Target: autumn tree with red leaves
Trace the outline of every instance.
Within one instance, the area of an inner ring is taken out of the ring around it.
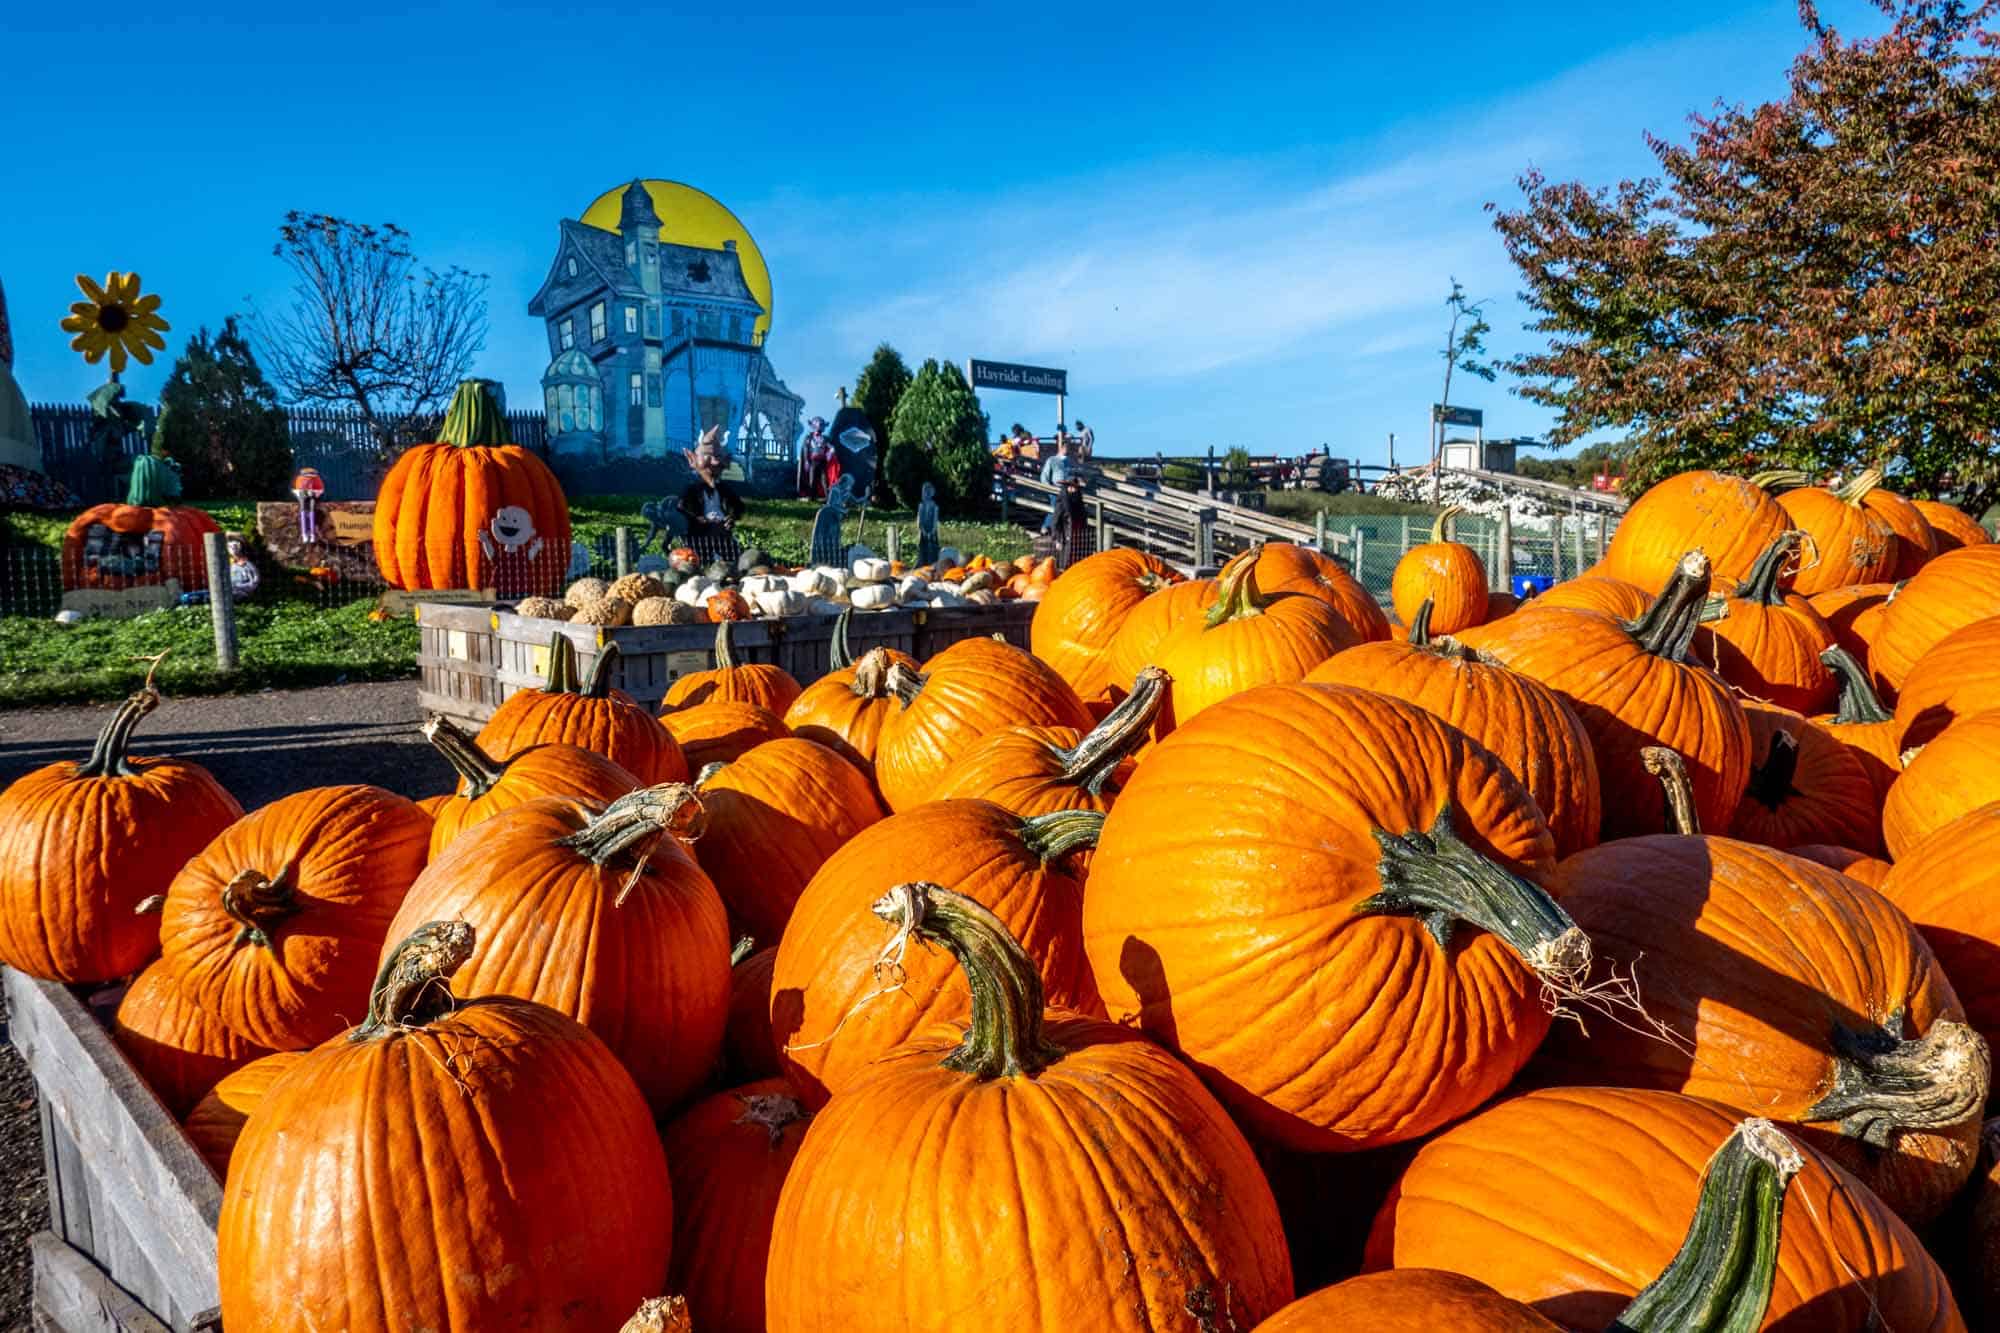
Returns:
[[[1785,99],[1694,116],[1687,144],[1646,136],[1662,174],[1605,189],[1523,175],[1524,206],[1497,214],[1496,225],[1527,286],[1523,296],[1548,347],[1509,361],[1524,396],[1559,413],[1552,438],[1565,444],[1603,430],[1627,434],[1629,475],[1640,484],[1692,467],[1801,467],[1819,474],[1882,465],[1908,494],[1950,496],[1978,512],[2000,496],[2000,71],[1989,21],[2000,2],[1876,0],[1890,23],[1884,35],[1850,40],[1824,24],[1811,0],[1799,9],[1810,43],[1792,65]]]

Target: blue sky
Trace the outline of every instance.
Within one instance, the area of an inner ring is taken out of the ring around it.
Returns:
[[[728,203],[760,242],[775,277],[772,361],[813,410],[826,411],[879,339],[911,358],[986,356],[1069,368],[1072,416],[1090,420],[1106,453],[1227,447],[1290,453],[1329,442],[1339,454],[1380,462],[1392,430],[1404,459],[1420,449],[1441,372],[1444,297],[1451,274],[1490,306],[1496,353],[1529,347],[1513,274],[1481,205],[1512,202],[1522,168],[1602,183],[1648,168],[1643,131],[1678,133],[1690,109],[1775,95],[1801,39],[1794,4],[1691,0],[1671,6],[1433,4],[1386,7],[980,7],[933,14],[783,4],[737,8],[395,6],[364,0],[322,12],[264,4],[134,10],[109,26],[89,7],[49,6],[10,19],[0,133],[0,267],[17,337],[17,376],[31,400],[76,400],[98,382],[57,329],[78,273],[135,268],[163,299],[171,353],[198,326],[284,295],[285,273],[269,250],[288,207],[404,225],[424,259],[490,273],[493,333],[477,368],[531,403],[547,356],[541,327],[524,313],[553,253],[557,221],[634,174],[683,179]],[[1539,434],[1548,419],[1501,380],[1453,394],[1486,410],[1490,435]],[[995,422],[1052,423],[1053,399],[987,394]],[[1865,6],[1834,2],[1827,16],[1873,29]],[[156,393],[165,365],[127,375],[140,397]]]

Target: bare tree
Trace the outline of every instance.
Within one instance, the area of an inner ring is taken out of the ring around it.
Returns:
[[[1442,355],[1445,363],[1441,403],[1450,407],[1450,388],[1454,370],[1461,370],[1489,382],[1496,378],[1495,367],[1484,358],[1484,336],[1492,330],[1483,313],[1486,300],[1470,301],[1460,283],[1453,276],[1446,304],[1452,315]],[[1441,460],[1445,426],[1440,420],[1432,426],[1432,487],[1434,504],[1441,502]]]
[[[421,426],[439,413],[456,384],[465,377],[487,336],[487,276],[454,266],[441,272],[421,265],[409,247],[409,234],[394,224],[363,226],[328,214],[287,212],[273,253],[296,275],[288,307],[273,316],[254,311],[252,320],[272,377],[292,400],[354,407],[385,450],[410,442]]]

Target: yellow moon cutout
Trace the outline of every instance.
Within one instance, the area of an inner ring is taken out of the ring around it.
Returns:
[[[767,335],[774,307],[770,275],[761,251],[745,226],[728,208],[706,193],[688,185],[660,179],[643,180],[661,222],[662,241],[720,250],[725,240],[735,240],[741,268],[749,290],[766,311],[755,325],[754,340],[760,347]],[[581,215],[582,222],[616,234],[620,231],[621,199],[629,181],[600,194]]]

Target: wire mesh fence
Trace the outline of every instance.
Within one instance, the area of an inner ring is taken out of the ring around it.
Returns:
[[[1463,514],[1455,519],[1450,538],[1471,547],[1483,560],[1491,589],[1512,591],[1523,578],[1537,591],[1581,574],[1597,563],[1616,525],[1596,516],[1503,523],[1496,518]],[[1327,518],[1328,532],[1346,538],[1337,547],[1362,585],[1387,605],[1394,568],[1406,552],[1432,539],[1433,519],[1423,515],[1347,515]]]

